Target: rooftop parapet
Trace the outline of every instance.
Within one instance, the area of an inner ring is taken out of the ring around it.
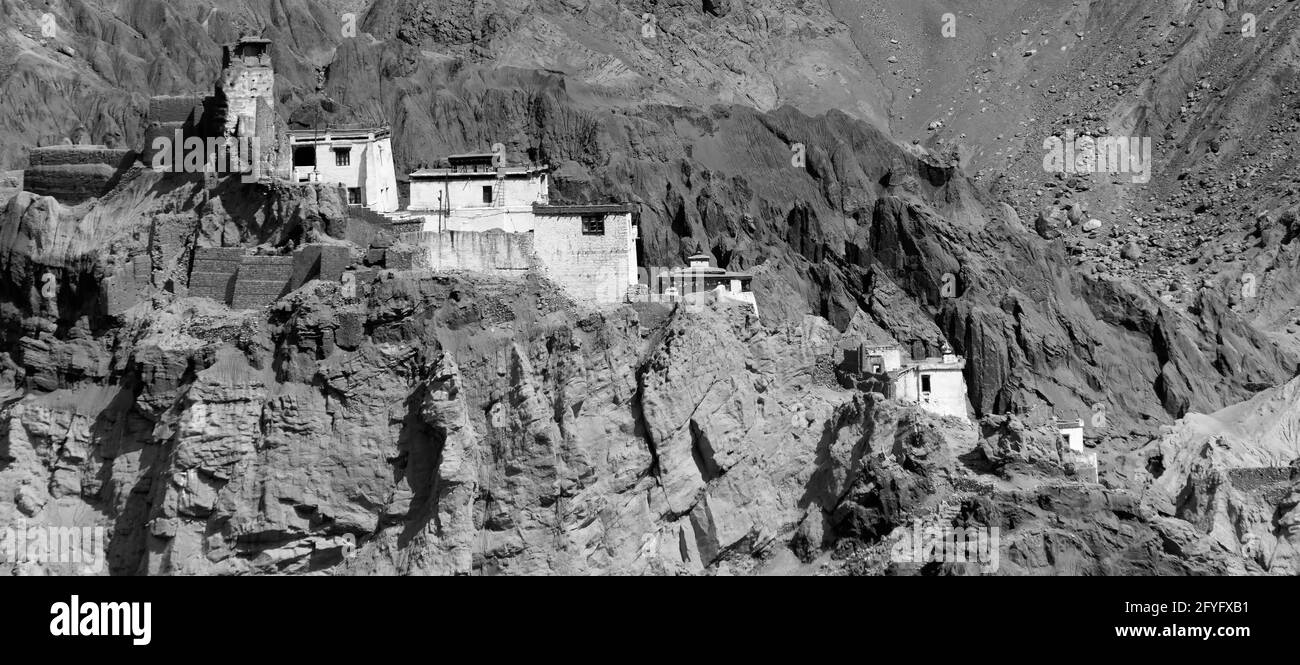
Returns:
[[[343,140],[376,140],[391,137],[391,128],[387,126],[363,127],[332,126],[326,128],[289,130],[288,135],[293,143],[325,142]]]
[[[257,37],[244,37],[233,43],[225,45],[223,49],[223,69],[234,66],[255,67],[271,67],[271,59],[269,51],[271,40]]]
[[[591,214],[627,214],[632,212],[632,206],[625,204],[595,204],[557,205],[533,204],[533,214],[547,216],[557,216]]]
[[[446,160],[452,167],[465,166],[492,166],[496,153],[489,152],[487,153],[468,153],[449,155]]]
[[[497,175],[514,176],[524,176],[547,171],[549,167],[545,165],[532,163],[524,165],[496,167],[489,164],[470,163],[443,167],[423,168],[407,174],[412,178],[449,178],[471,176],[493,176]]]

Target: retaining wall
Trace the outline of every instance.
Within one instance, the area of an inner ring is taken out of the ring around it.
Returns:
[[[250,309],[263,307],[314,279],[339,281],[345,268],[351,264],[351,251],[346,246],[313,244],[301,248],[292,255],[270,256],[246,254],[246,248],[196,248],[190,272],[188,296],[206,297],[228,305],[234,309]]]
[[[411,247],[410,268],[440,271],[461,270],[495,273],[517,274],[538,264],[533,250],[532,233],[509,233],[497,230],[481,232],[469,231],[411,232],[400,234],[401,243]]]
[[[251,309],[263,307],[272,303],[288,291],[294,270],[295,256],[262,256],[250,255],[242,257],[237,272],[230,306],[234,309]]]
[[[232,248],[195,248],[188,286],[188,295],[195,297],[206,297],[229,305],[234,293],[235,276],[239,269],[241,260],[245,253],[245,248],[236,247]]]

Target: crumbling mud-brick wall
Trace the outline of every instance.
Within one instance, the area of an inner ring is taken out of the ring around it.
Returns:
[[[340,281],[343,271],[352,263],[351,250],[345,246],[339,246],[321,245],[320,250],[320,260],[316,278],[328,281]]]
[[[158,284],[161,287],[169,287],[179,295],[187,295],[184,289],[188,280],[193,254],[202,248],[192,247],[198,221],[192,213],[157,213],[150,218],[150,250],[156,267],[163,273]]]
[[[174,128],[185,128],[198,126],[202,120],[208,97],[200,93],[185,95],[164,95],[151,97],[148,118],[148,122]]]
[[[346,207],[348,214],[344,221],[345,227],[338,233],[332,228],[328,231],[337,238],[347,240],[361,247],[369,247],[377,236],[393,232],[392,222],[384,216],[361,206],[350,206]],[[341,200],[346,200],[346,193],[340,189]]]
[[[139,302],[142,296],[152,284],[152,260],[148,254],[140,254],[133,257],[126,263],[118,266],[118,270],[109,276],[104,283],[106,313],[112,316],[118,316]]]
[[[252,309],[266,306],[288,293],[315,279],[340,282],[345,269],[352,263],[350,247],[338,245],[311,244],[301,248],[292,255],[251,255],[246,248],[196,248],[189,276],[188,295],[195,297],[207,297],[236,309]]]
[[[345,269],[352,263],[351,248],[342,245],[310,244],[301,248],[294,253],[293,269],[286,291],[296,290],[309,281],[316,279],[335,282],[339,282]]]
[[[173,148],[172,144],[178,131],[182,137],[202,136],[209,121],[205,119],[208,113],[207,108],[212,102],[212,98],[197,93],[189,95],[176,95],[156,96],[151,98],[144,141],[141,151],[141,161],[147,165],[152,165],[155,153]],[[158,138],[165,138],[167,142],[157,143]]]
[[[119,174],[127,170],[136,160],[136,154],[133,150],[100,146],[64,145],[35,148],[29,154],[29,166],[24,173],[24,187],[26,191],[43,196],[51,196],[66,204],[78,204],[90,198],[101,196],[108,191]]]
[[[239,135],[240,123],[254,123],[243,127],[244,135],[256,135],[259,130],[265,131],[269,125],[264,121],[259,123],[259,116],[273,107],[273,94],[275,83],[275,75],[268,60],[253,64],[247,64],[237,57],[228,64],[217,84],[217,97],[223,105],[224,135],[231,136]]]
[[[234,309],[254,309],[271,304],[281,296],[288,292],[294,269],[295,256],[261,256],[247,255],[241,259],[235,282],[234,290],[230,306]]]
[[[427,269],[437,271],[460,270],[502,274],[519,274],[537,265],[537,260],[533,250],[532,233],[512,233],[496,230],[482,232],[468,231],[454,231],[403,233],[400,238],[400,243],[413,249],[409,265],[401,268]]]
[[[398,243],[387,249],[384,256],[383,264],[386,269],[403,271],[407,270],[411,270],[417,267],[417,256],[422,254],[423,250],[419,248],[402,243]]]
[[[195,297],[206,297],[229,305],[234,293],[235,279],[245,252],[243,248],[205,248],[195,248],[188,285],[188,295]]]

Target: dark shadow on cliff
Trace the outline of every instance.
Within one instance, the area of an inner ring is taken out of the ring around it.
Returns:
[[[398,441],[398,456],[393,462],[395,480],[404,480],[413,494],[398,542],[399,549],[409,547],[416,538],[423,533],[431,520],[436,520],[437,512],[436,500],[438,495],[437,480],[444,440],[444,435],[438,432],[422,419],[421,410],[427,388],[422,382],[404,401],[405,413]]]

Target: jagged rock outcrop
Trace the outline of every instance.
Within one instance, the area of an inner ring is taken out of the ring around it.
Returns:
[[[1144,451],[1160,471],[1152,486],[1151,504],[1158,510],[1189,522],[1196,531],[1206,534],[1222,549],[1243,555],[1274,574],[1297,574],[1296,501],[1300,487],[1300,472],[1296,463],[1300,458],[1300,445],[1297,400],[1300,383],[1299,379],[1262,392],[1252,399],[1211,414],[1190,414]]]

